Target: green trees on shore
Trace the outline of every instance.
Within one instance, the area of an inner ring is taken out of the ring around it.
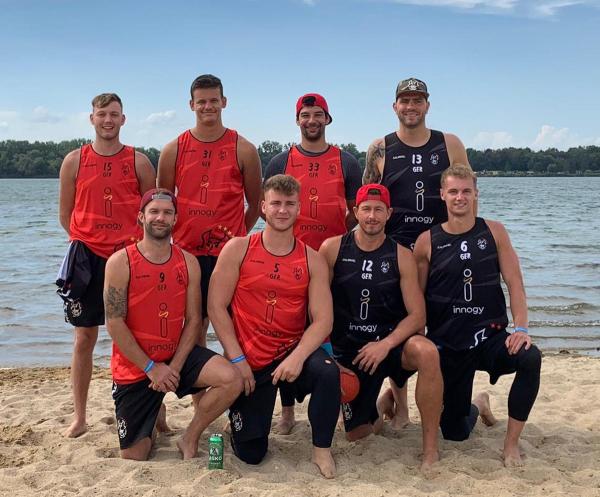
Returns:
[[[471,149],[467,149],[470,162],[475,171],[503,175],[524,175],[528,174],[547,175],[600,175],[600,147],[596,146],[575,147],[565,151],[550,149],[539,151],[533,151],[528,148],[509,148],[483,151]],[[0,142],[0,178],[49,178],[58,177],[60,166],[65,155],[70,151],[90,141],[83,138],[59,142],[34,142],[10,140]],[[264,168],[273,156],[289,148],[291,143],[284,144],[269,140],[259,144],[258,151]],[[356,157],[363,170],[365,163],[365,151],[359,151],[355,144],[350,143],[338,145],[344,150]],[[155,148],[137,148],[146,154],[156,168],[160,152]]]

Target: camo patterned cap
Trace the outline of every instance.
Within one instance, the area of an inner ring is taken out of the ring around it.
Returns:
[[[427,85],[422,81],[418,79],[414,78],[410,78],[401,81],[398,85],[396,91],[396,100],[402,93],[421,93],[425,95],[425,99],[429,97],[429,94],[427,90]]]

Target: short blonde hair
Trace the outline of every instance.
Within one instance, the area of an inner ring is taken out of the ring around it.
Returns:
[[[477,177],[475,173],[470,166],[462,164],[454,164],[449,167],[443,171],[441,178],[441,186],[444,187],[447,177],[456,177],[462,179],[472,179],[475,187],[477,186]]]

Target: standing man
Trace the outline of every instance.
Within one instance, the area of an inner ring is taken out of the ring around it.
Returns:
[[[422,469],[426,469],[439,460],[437,437],[442,401],[442,380],[437,349],[433,343],[418,333],[425,325],[425,306],[417,275],[417,268],[412,253],[384,234],[385,224],[391,214],[389,192],[384,186],[377,184],[366,184],[359,189],[354,210],[358,223],[357,230],[325,240],[320,250],[328,263],[334,307],[334,321],[331,339],[335,359],[343,366],[352,369],[360,380],[360,390],[355,400],[342,406],[347,439],[353,441],[380,430],[383,413],[378,412],[376,405],[380,387],[387,376],[400,386],[418,370],[416,397],[422,420],[423,448]]]
[[[75,327],[74,349],[71,368],[71,378],[73,391],[74,419],[63,435],[69,437],[78,437],[86,431],[86,405],[93,364],[93,351],[98,335],[98,326],[105,323],[102,293],[106,260],[114,252],[139,239],[142,235],[137,223],[137,211],[141,196],[146,191],[155,186],[155,170],[145,155],[120,142],[120,130],[125,121],[121,99],[114,92],[97,95],[92,101],[92,111],[90,121],[95,130],[95,138],[93,142],[69,153],[65,158],[60,168],[59,221],[73,243],[69,250],[75,251],[88,262],[89,275],[76,274],[82,266],[70,267],[71,278],[75,280],[90,279],[80,298],[64,301],[65,320]]]
[[[326,142],[325,129],[332,121],[327,102],[324,97],[316,93],[308,93],[298,99],[296,105],[296,122],[301,132],[301,145],[296,145],[272,158],[265,171],[265,180],[277,174],[287,174],[296,178],[301,185],[300,198],[300,213],[294,229],[294,235],[315,250],[319,250],[322,242],[327,238],[345,233],[356,225],[353,209],[357,191],[360,186],[361,181],[359,164],[354,156]],[[276,427],[279,433],[289,434],[295,424],[294,403],[294,393],[284,385],[280,391],[282,406],[282,416]]]
[[[209,315],[227,357],[238,367],[244,380],[245,391],[235,402],[229,411],[233,450],[237,457],[249,464],[259,464],[266,454],[271,423],[278,385],[285,381],[294,385],[296,394],[300,399],[310,393],[309,412],[313,443],[312,460],[327,479],[335,477],[335,465],[330,449],[339,411],[340,393],[338,366],[320,346],[332,329],[332,304],[327,275],[327,267],[324,258],[292,234],[300,209],[300,184],[289,175],[275,175],[265,182],[262,209],[266,222],[265,230],[250,236],[232,239],[226,246],[219,257],[210,287]],[[310,317],[310,325],[306,327],[307,312]]]
[[[208,326],[207,307],[207,297],[209,282],[217,257],[226,241],[235,236],[243,236],[252,229],[258,217],[261,175],[260,159],[256,147],[233,130],[225,127],[222,121],[222,112],[227,103],[220,78],[206,74],[198,77],[192,82],[190,106],[196,117],[195,126],[167,144],[161,152],[158,169],[158,186],[175,192],[179,203],[179,220],[173,232],[174,242],[197,257],[201,268],[202,311],[203,323],[200,344],[206,346],[206,333]],[[248,205],[244,210],[244,198]]]
[[[380,183],[388,188],[391,197],[392,215],[386,225],[386,233],[395,241],[412,250],[417,237],[426,230],[447,219],[446,209],[439,195],[441,174],[449,165],[457,163],[469,164],[465,148],[459,138],[452,134],[429,129],[426,125],[425,118],[430,106],[428,89],[424,82],[414,77],[402,81],[397,85],[393,108],[399,120],[399,129],[373,142],[368,148],[363,183]],[[395,388],[392,381],[392,389],[383,394],[389,397],[393,394],[395,408],[387,414],[392,420],[392,427],[401,428],[409,422],[406,388],[402,390]]]
[[[428,337],[438,346],[444,383],[444,408],[441,419],[441,427],[444,438],[459,441],[468,438],[479,415],[487,426],[497,422],[491,412],[487,393],[480,394],[471,402],[474,375],[476,370],[488,372],[493,385],[501,375],[516,373],[508,399],[509,418],[503,453],[506,466],[521,464],[518,440],[538,393],[540,378],[541,354],[529,338],[526,297],[518,259],[505,228],[501,223],[476,217],[475,208],[478,193],[475,175],[469,166],[454,165],[443,172],[441,196],[447,208],[448,221],[433,227],[418,238],[415,249],[421,287],[426,291]],[[507,285],[514,326],[513,334],[506,331],[508,320],[500,276]]]
[[[148,459],[159,415],[164,423],[165,411],[160,408],[166,392],[174,392],[180,397],[210,388],[199,400],[191,422],[177,445],[184,459],[196,457],[199,438],[205,428],[228,408],[242,390],[242,381],[237,369],[213,351],[196,345],[201,328],[200,299],[200,269],[195,257],[170,243],[172,229],[177,219],[177,203],[173,194],[168,190],[152,189],[144,195],[140,203],[138,219],[144,230],[144,235],[141,241],[117,252],[107,261],[104,291],[108,331],[113,339],[111,365],[118,432],[122,458],[144,460]]]

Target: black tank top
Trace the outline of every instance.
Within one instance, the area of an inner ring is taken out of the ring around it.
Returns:
[[[370,252],[361,251],[354,239],[354,232],[349,232],[343,236],[334,268],[334,273],[331,287],[334,305],[334,321],[331,340],[335,356],[353,357],[364,344],[385,338],[407,314],[400,289],[400,277],[397,256],[397,244],[388,237],[378,249]]]
[[[386,225],[386,233],[397,242],[412,250],[417,237],[434,225],[447,220],[447,213],[445,205],[440,197],[440,180],[442,172],[449,167],[449,160],[443,132],[432,130],[429,141],[421,147],[411,147],[402,142],[395,132],[385,136],[385,156],[382,182],[389,190],[393,212]]]
[[[500,280],[500,271],[496,244],[492,234],[483,218],[477,218],[474,227],[466,233],[455,235],[445,232],[439,224],[431,229],[431,259],[426,294],[428,337],[437,345],[459,351],[476,347],[494,333],[505,328],[508,324],[505,299]]]

